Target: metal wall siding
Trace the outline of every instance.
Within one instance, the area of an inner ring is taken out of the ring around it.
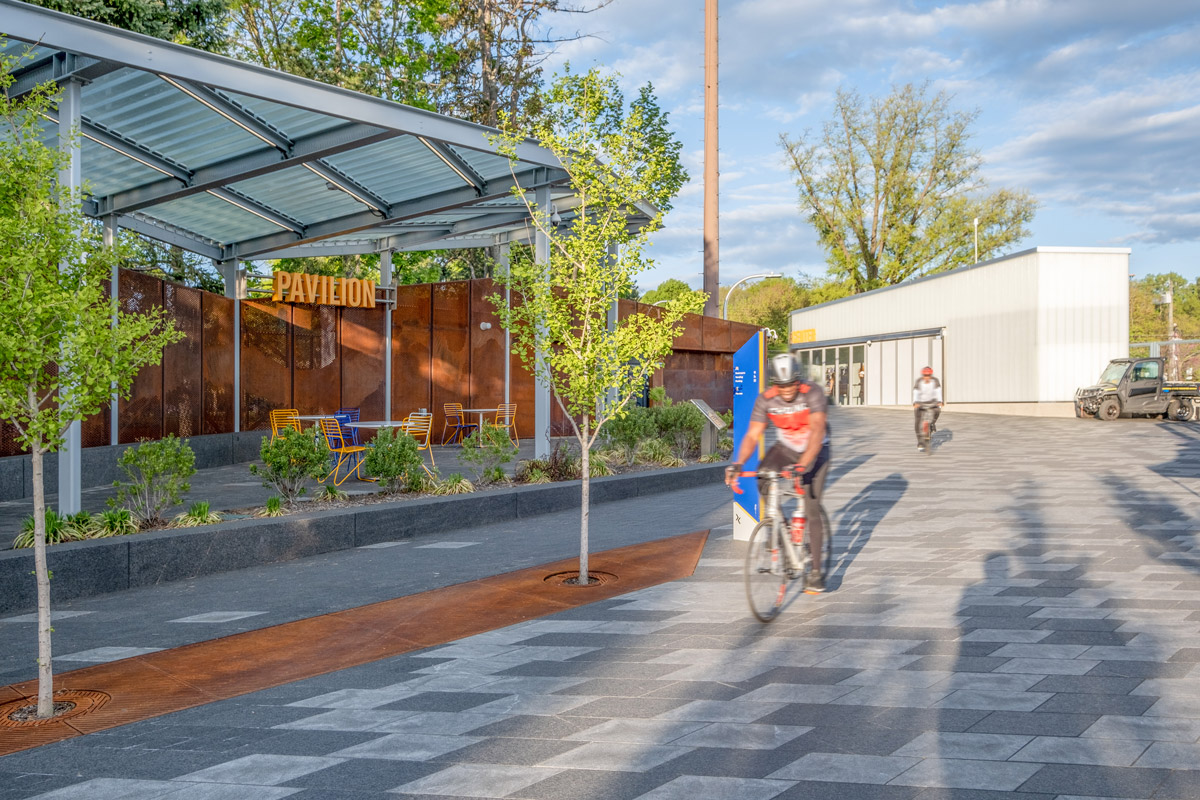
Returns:
[[[487,298],[496,293],[503,294],[503,288],[488,278],[470,281],[470,316],[468,328],[470,335],[470,407],[496,407],[504,400],[504,333],[493,305]],[[479,328],[484,322],[491,327],[486,331]]]
[[[532,370],[528,368],[520,355],[509,352],[510,374],[510,402],[517,404],[517,416],[516,420],[518,435],[522,438],[532,438],[535,433],[534,419],[535,383]],[[522,302],[519,295],[513,294],[512,301],[514,308],[519,307]]]
[[[163,366],[159,365],[145,365],[133,381],[129,399],[121,401],[119,408],[119,443],[130,443],[145,439],[158,439],[163,437]],[[119,280],[119,298],[123,311],[135,313],[163,308],[163,282],[147,275],[127,270],[121,270]]]
[[[291,329],[292,307],[286,304],[269,301],[241,301],[241,429],[247,431],[269,428],[268,411],[276,409],[293,408]]]
[[[1071,400],[1077,387],[1092,384],[1110,359],[1128,355],[1128,262],[1124,255],[1089,255],[1070,253],[1041,254],[1039,277],[1038,366],[1040,400],[1048,402]]]
[[[342,402],[344,391],[339,346],[344,334],[339,329],[339,309],[333,306],[298,304],[292,306],[292,379],[294,407],[304,414],[335,413],[339,407],[355,404]]]
[[[402,419],[414,411],[432,406],[430,377],[432,329],[431,322],[431,284],[397,286],[396,291],[396,303],[393,315],[393,368],[392,411],[394,419]]]
[[[384,309],[378,306],[374,309],[358,308],[341,308],[341,396],[339,406],[359,408],[363,420],[378,420],[384,417],[384,364],[385,352],[384,329]]]
[[[216,294],[202,292],[202,341],[203,425],[201,433],[205,434],[228,433],[234,431],[234,373],[233,350],[234,345],[233,324],[234,300]]]
[[[163,434],[174,434],[180,437],[189,437],[201,434],[203,397],[202,376],[202,291],[169,282],[163,282],[164,306],[169,317],[175,321],[176,328],[185,334],[184,338],[163,350]]]
[[[469,307],[470,295],[469,284],[465,282],[452,282],[432,285],[432,338],[431,391],[432,405],[428,408],[434,415],[435,428],[440,431],[444,423],[443,403],[458,402],[469,408],[470,344],[468,326],[470,318]]]

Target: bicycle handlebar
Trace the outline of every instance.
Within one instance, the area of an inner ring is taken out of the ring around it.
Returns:
[[[751,470],[737,472],[737,477],[758,477],[760,472]],[[778,472],[779,478],[789,479],[794,476],[793,470],[788,469]],[[734,493],[739,495],[745,493],[735,482],[731,488]]]

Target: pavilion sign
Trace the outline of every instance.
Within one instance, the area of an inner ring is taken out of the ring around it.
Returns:
[[[366,308],[374,308],[376,304],[376,283],[370,280],[278,271],[273,274],[273,301]]]

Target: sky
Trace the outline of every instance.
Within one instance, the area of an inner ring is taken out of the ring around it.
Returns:
[[[815,276],[825,274],[824,254],[798,207],[798,197],[778,137],[818,131],[830,116],[838,88],[852,89],[865,97],[886,96],[894,86],[915,83],[951,93],[954,110],[978,111],[972,142],[984,158],[983,177],[990,188],[1027,189],[1040,201],[1031,236],[1014,246],[1012,252],[1038,246],[1131,247],[1131,272],[1137,276],[1174,271],[1191,280],[1200,279],[1200,3],[1189,0],[988,0],[937,3],[918,0],[720,0],[720,271],[722,285],[762,272]],[[702,263],[704,0],[616,0],[588,14],[558,15],[554,32],[584,36],[561,44],[546,66],[551,73],[569,61],[575,72],[596,65],[619,72],[628,93],[649,80],[683,146],[685,164],[691,177],[648,252],[657,266],[638,277],[643,292],[672,277],[700,288]]]

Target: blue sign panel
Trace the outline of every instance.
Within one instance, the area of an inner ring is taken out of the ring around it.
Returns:
[[[732,432],[735,448],[739,446],[747,431],[753,407],[762,387],[765,365],[765,335],[761,330],[740,348],[733,356],[733,421]],[[735,496],[734,507],[734,538],[747,539],[759,519],[759,499],[756,478],[738,478],[739,487],[743,493]],[[761,455],[762,447],[761,443],[744,465],[746,471],[756,470]]]

